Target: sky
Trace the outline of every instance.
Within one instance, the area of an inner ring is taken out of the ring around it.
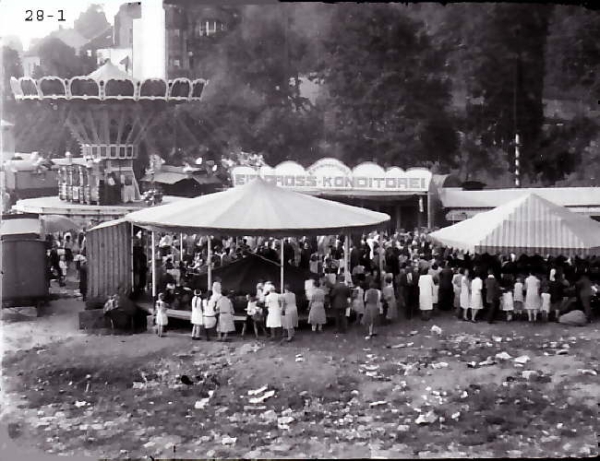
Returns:
[[[76,18],[92,4],[98,4],[102,6],[109,23],[114,23],[114,16],[118,11],[120,5],[128,2],[124,0],[100,0],[96,1],[88,0],[0,0],[0,36],[17,36],[21,39],[24,49],[28,49],[32,39],[41,38],[58,29],[60,24],[64,28],[72,28]],[[43,21],[35,21],[35,14],[37,10],[44,10],[45,16],[53,14],[53,18],[45,17]],[[34,10],[34,21],[25,21],[27,15],[26,10]],[[59,10],[63,10],[64,22],[58,22]]]

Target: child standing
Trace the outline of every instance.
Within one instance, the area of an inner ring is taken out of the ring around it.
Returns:
[[[537,315],[539,310],[541,306],[540,289],[540,282],[538,278],[530,271],[530,275],[526,278],[525,283],[526,296],[525,297],[525,310],[527,311],[528,317],[529,322],[533,322],[537,320]]]
[[[512,287],[509,286],[504,289],[502,296],[502,309],[506,314],[506,320],[510,322],[512,320],[514,308],[514,304]]]
[[[359,282],[353,291],[352,302],[352,309],[354,310],[356,317],[356,322],[358,325],[361,321],[365,311],[364,296],[364,290]]]
[[[541,309],[542,321],[547,322],[549,317],[551,304],[551,297],[549,283],[544,279],[542,283],[541,294]]]
[[[517,318],[523,317],[524,309],[524,290],[523,279],[520,277],[518,277],[516,283],[514,284],[513,295],[515,314]]]
[[[243,338],[247,329],[249,325],[252,325],[255,333],[255,338],[258,339],[258,327],[257,323],[255,319],[257,315],[261,310],[257,304],[258,302],[256,296],[247,295],[246,319],[242,328],[241,337]]]
[[[192,340],[198,340],[202,338],[200,337],[204,322],[203,321],[203,301],[201,297],[201,291],[197,289],[194,291],[194,295],[191,302],[192,311],[191,315],[192,331]]]
[[[216,310],[216,300],[213,295],[213,291],[208,291],[207,296],[202,302],[203,308],[203,325],[205,333],[206,339],[208,342],[210,339],[210,332],[215,328],[217,323]]]
[[[157,332],[158,336],[161,337],[163,336],[164,327],[168,325],[167,308],[167,304],[164,300],[164,294],[160,293],[156,302],[155,309]]]
[[[288,335],[287,342],[292,341],[296,328],[298,328],[298,314],[296,300],[296,295],[290,289],[289,285],[285,285],[284,292],[280,299],[282,304],[282,315],[283,313],[282,324]]]

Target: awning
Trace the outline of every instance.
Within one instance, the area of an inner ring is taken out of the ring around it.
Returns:
[[[217,178],[213,176],[190,176],[186,173],[172,172],[161,172],[163,171],[154,174],[154,178],[150,175],[146,175],[142,178],[141,182],[151,182],[153,181],[157,183],[172,185],[187,179],[191,179],[202,185],[222,185],[222,182]]]

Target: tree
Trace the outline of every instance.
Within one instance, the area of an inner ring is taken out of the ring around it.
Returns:
[[[69,78],[80,75],[85,75],[94,70],[94,60],[86,56],[78,56],[75,50],[67,45],[58,38],[47,38],[38,46],[38,53],[40,57],[41,69],[40,74]]]
[[[218,40],[211,43],[211,52],[197,53],[193,50],[194,56],[202,56],[202,61],[196,64],[209,72],[205,75],[211,82],[206,89],[204,103],[187,105],[177,111],[188,139],[197,138],[196,146],[201,142],[212,155],[219,157],[239,150],[264,155],[266,161],[272,165],[286,159],[301,160],[307,152],[314,152],[321,126],[320,119],[314,115],[309,104],[298,94],[297,85],[300,70],[299,65],[308,47],[306,38],[295,32],[294,19],[287,5],[276,8],[263,8],[255,6],[246,6],[240,10],[239,24]]]
[[[324,53],[321,58],[318,75],[326,87],[328,95],[329,117],[328,136],[338,144],[345,158],[354,161],[375,159],[381,163],[397,165],[404,167],[422,165],[426,161],[438,161],[445,164],[452,164],[457,142],[451,119],[446,111],[449,101],[449,86],[441,74],[444,57],[434,50],[421,24],[409,18],[393,5],[368,4],[335,6],[330,28],[324,40]]]
[[[23,69],[20,57],[18,51],[8,46],[2,46],[2,78],[0,91],[1,93],[1,99],[2,113],[11,114],[14,110],[14,104],[15,100],[10,85],[10,81],[11,77],[19,78],[23,76]]]
[[[79,17],[74,22],[74,29],[80,34],[86,38],[91,39],[96,37],[110,27],[110,23],[107,20],[101,5],[95,4],[91,4],[85,12],[81,13]]]
[[[479,99],[479,103],[469,107],[468,115],[481,135],[482,142],[486,147],[499,146],[507,150],[514,150],[513,141],[517,132],[521,140],[521,163],[523,172],[534,176],[539,172],[535,167],[534,160],[544,121],[543,107],[544,53],[549,20],[552,13],[552,7],[537,5],[509,4],[495,4],[484,19],[480,34],[481,46],[470,50],[470,61],[475,63],[471,96]]]

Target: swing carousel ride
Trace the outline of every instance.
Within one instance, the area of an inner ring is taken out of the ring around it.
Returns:
[[[66,125],[80,145],[81,157],[75,157],[68,153],[62,158],[53,158],[52,162],[58,166],[59,197],[43,197],[18,201],[14,208],[18,211],[27,212],[60,214],[80,217],[84,220],[100,221],[116,218],[143,206],[176,200],[176,197],[163,196],[153,185],[142,195],[134,171],[141,162],[139,154],[141,142],[146,134],[153,127],[164,110],[173,105],[200,100],[207,82],[203,79],[191,80],[184,78],[169,80],[154,78],[137,81],[108,61],[91,74],[67,79],[51,76],[45,76],[38,80],[26,77],[16,79],[11,77],[11,88],[18,102],[30,105],[30,110],[51,115],[55,123]],[[151,177],[160,170],[163,161],[156,153],[148,154],[149,169],[145,172]]]

